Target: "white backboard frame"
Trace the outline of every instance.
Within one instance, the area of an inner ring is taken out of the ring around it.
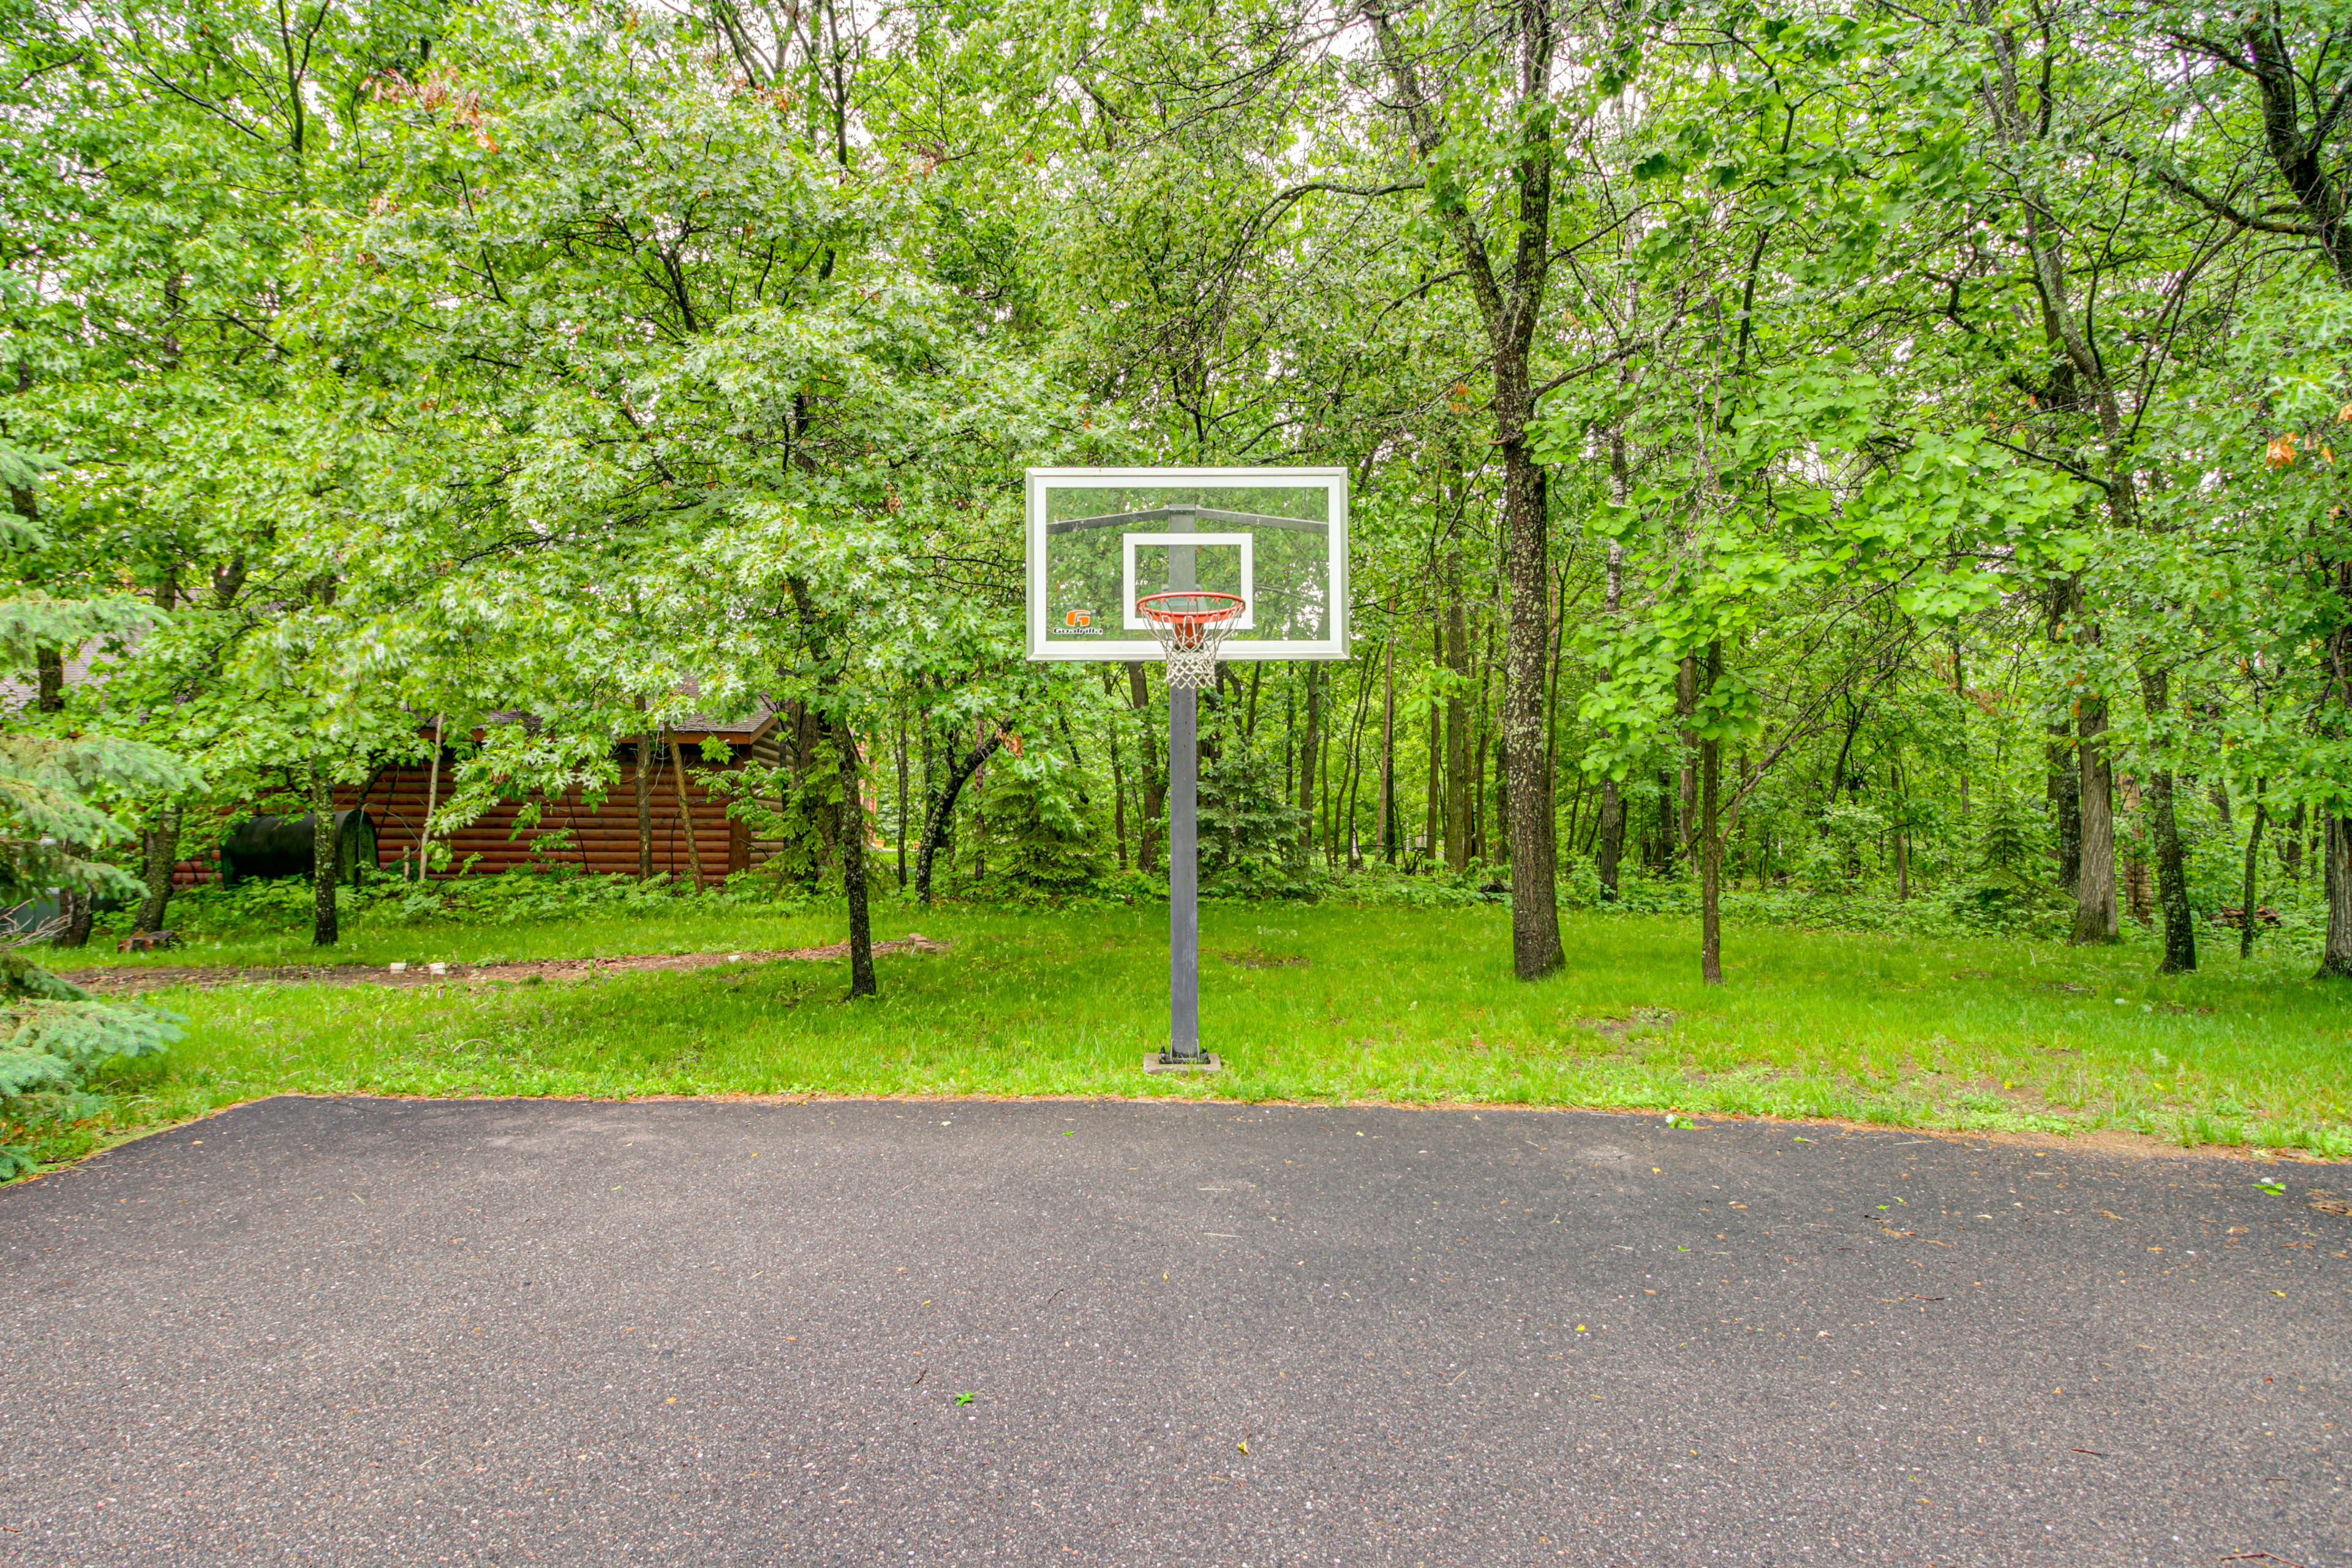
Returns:
[[[1025,471],[1026,640],[1028,659],[1047,662],[1129,662],[1163,660],[1165,653],[1136,613],[1136,546],[1182,542],[1214,547],[1242,544],[1244,598],[1255,593],[1255,542],[1248,534],[1138,532],[1121,551],[1122,585],[1128,596],[1117,624],[1130,636],[1048,642],[1047,497],[1053,489],[1078,488],[1239,488],[1320,489],[1326,494],[1326,542],[1328,594],[1324,638],[1233,640],[1224,644],[1218,658],[1237,662],[1306,659],[1344,660],[1350,657],[1349,583],[1348,568],[1349,471],[1340,468],[1039,468]],[[1254,604],[1234,629],[1255,629]]]

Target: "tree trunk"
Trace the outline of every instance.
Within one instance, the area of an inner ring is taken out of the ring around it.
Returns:
[[[1344,849],[1346,864],[1352,870],[1361,869],[1363,861],[1357,826],[1357,812],[1363,773],[1361,750],[1368,720],[1373,668],[1368,660],[1360,672],[1359,688],[1347,732],[1347,745],[1338,797],[1344,814]]]
[[[177,805],[166,805],[159,808],[152,824],[142,832],[143,876],[146,891],[134,918],[133,931],[144,933],[161,930],[173,889],[173,874],[178,857],[182,814]]]
[[[333,808],[331,776],[325,765],[315,758],[311,764],[310,800],[313,826],[313,946],[332,947],[338,942],[338,900],[335,812]]]
[[[2047,766],[2046,793],[2052,807],[2055,833],[2059,883],[2072,898],[2079,885],[2081,867],[2081,782],[2073,748],[2063,723],[2051,726],[2051,733],[2060,738],[2044,746]]]
[[[86,945],[90,935],[94,920],[94,899],[86,889],[69,887],[60,890],[60,917],[63,922],[58,933],[52,940],[52,945],[60,948],[79,948]],[[78,845],[67,845],[68,851],[79,857],[83,847]]]
[[[704,872],[698,847],[698,841],[687,788],[687,768],[681,747],[674,732],[665,731],[667,737],[667,751],[671,765],[672,781],[681,828],[685,836],[695,889],[698,892],[704,887]]]
[[[1433,868],[1439,858],[1444,813],[1444,791],[1442,762],[1444,727],[1433,700],[1425,711],[1427,771],[1424,806],[1423,852],[1430,866]],[[1433,644],[1433,671],[1444,668],[1443,616],[1433,616],[1431,623]]]
[[[1399,832],[1395,810],[1395,715],[1396,717],[1393,633],[1384,646],[1384,700],[1376,836],[1382,859],[1391,866],[1397,862]]]
[[[1676,811],[1674,773],[1668,770],[1660,770],[1657,774],[1658,795],[1651,857],[1656,873],[1662,877],[1670,875],[1675,869],[1676,850],[1675,829]]]
[[[1843,698],[1847,717],[1843,738],[1833,765],[1830,784],[1823,805],[1825,810],[1836,804],[1837,796],[1846,787],[1847,765],[1863,718],[1863,708],[1849,692]]]
[[[1558,787],[1559,709],[1567,619],[1566,586],[1568,564],[1558,574],[1551,599],[1552,639],[1546,674],[1543,699],[1544,743],[1541,768],[1545,811],[1559,835]],[[1576,849],[1576,804],[1572,804],[1562,846],[1567,856],[1572,857]],[[1583,787],[1580,776],[1577,785],[1576,802],[1580,802]]]
[[[1138,719],[1139,791],[1141,795],[1139,834],[1137,858],[1138,869],[1148,873],[1157,868],[1159,862],[1159,822],[1165,807],[1166,776],[1163,761],[1153,742],[1150,701],[1145,663],[1139,661],[1127,664],[1131,710]],[[1311,706],[1309,730],[1313,724]]]
[[[1298,805],[1306,818],[1301,830],[1301,851],[1311,856],[1315,842],[1315,832],[1319,814],[1317,789],[1318,764],[1322,745],[1321,724],[1321,674],[1319,666],[1308,665],[1307,674],[1307,688],[1305,725],[1300,761]]]
[[[837,747],[842,794],[841,820],[841,854],[844,889],[847,906],[851,982],[848,997],[873,996],[877,992],[868,905],[866,858],[866,833],[856,735],[846,718],[835,715],[827,725]]]
[[[1465,612],[1462,584],[1463,560],[1458,546],[1448,552],[1445,563],[1446,599],[1444,624],[1444,662],[1447,674],[1445,706],[1446,729],[1444,825],[1445,858],[1449,868],[1458,873],[1466,868],[1470,858],[1472,799],[1469,714],[1465,691],[1469,678]]]
[[[1602,782],[1595,830],[1595,867],[1604,901],[1614,901],[1618,896],[1621,865],[1625,836],[1626,812],[1619,783],[1612,778]]]
[[[1283,681],[1285,711],[1281,798],[1286,805],[1294,802],[1297,784],[1297,727],[1298,710],[1297,679],[1293,675]]]
[[[2326,863],[2326,889],[2329,912],[2319,976],[2352,978],[2352,826],[2332,803],[2320,810],[2323,827],[2321,848]],[[2335,735],[2341,739],[2352,702],[2352,624],[2343,624],[2324,644],[2322,668],[2330,683]],[[2340,608],[2352,608],[2352,561],[2327,563]],[[2352,271],[2347,271],[2346,280],[2352,283]]]
[[[895,835],[898,886],[903,891],[908,880],[908,835],[907,831],[909,799],[909,763],[905,698],[902,694],[898,704],[896,742],[898,796]]]
[[[638,874],[641,883],[650,881],[653,875],[654,839],[652,797],[652,780],[648,766],[656,758],[654,735],[641,731],[635,742],[632,773],[637,830]],[[646,710],[645,699],[638,699],[639,712]]]
[[[1433,216],[1453,242],[1487,336],[1494,449],[1504,467],[1505,574],[1508,594],[1502,724],[1511,766],[1513,893],[1511,903],[1515,972],[1523,981],[1551,973],[1565,963],[1559,929],[1552,826],[1541,778],[1544,673],[1550,612],[1546,472],[1528,443],[1538,395],[1530,363],[1554,251],[1554,79],[1558,33],[1553,9],[1539,0],[1514,0],[1496,18],[1512,54],[1512,80],[1487,88],[1509,94],[1501,112],[1515,131],[1508,224],[1486,230],[1452,182],[1433,178],[1426,186]],[[1419,59],[1385,11],[1369,5],[1360,13],[1370,26],[1413,146],[1425,164],[1444,164],[1449,124],[1423,88]],[[1507,235],[1509,260],[1498,269],[1497,250]]]
[[[841,795],[836,822],[847,915],[851,984],[849,998],[876,994],[868,906],[866,850],[868,826],[864,805],[856,734],[842,699],[844,658],[836,657],[830,628],[814,609],[805,581],[793,574],[787,582],[815,674],[818,699],[814,713],[822,735],[829,734],[835,744]],[[672,742],[682,809],[684,805],[684,765],[674,735]],[[698,887],[701,874],[698,855],[694,865]]]
[[[2080,773],[2081,866],[2077,883],[2075,917],[2070,941],[2075,944],[2102,944],[2115,942],[2118,928],[2114,830],[2112,764],[2103,741],[2107,724],[2105,700],[2086,696],[2079,703],[2078,748]]]
[[[1066,712],[1055,712],[1055,721],[1065,741],[1066,751],[1072,766],[1071,783],[1083,816],[1091,814],[1091,796],[1085,782],[1087,773],[1082,755],[1076,740],[1075,731],[1069,723]]]
[[[1469,851],[1468,859],[1474,863],[1490,862],[1494,858],[1488,812],[1489,797],[1486,763],[1489,740],[1482,722],[1472,750]]]
[[[1504,666],[1502,739],[1508,773],[1509,832],[1515,971],[1521,981],[1555,973],[1565,963],[1557,904],[1557,849],[1547,790],[1542,777],[1545,674],[1549,641],[1549,573],[1548,562],[1546,473],[1516,437],[1504,444],[1510,599]]]
[[[65,705],[64,661],[63,649],[54,646],[42,646],[36,648],[36,665],[37,681],[34,706],[37,711],[47,713],[61,712]]]
[[[931,901],[934,858],[955,812],[961,792],[971,776],[1001,745],[1005,735],[1002,728],[994,730],[965,756],[951,763],[947,780],[933,806],[925,832],[917,865],[916,886],[919,900],[926,905]]]
[[[1498,849],[1498,844],[1507,840],[1509,828],[1503,812],[1500,747],[1504,736],[1489,720],[1498,716],[1489,701],[1489,681],[1495,671],[1493,626],[1488,624],[1478,658],[1478,687],[1473,710],[1475,715],[1473,768],[1472,860],[1489,864],[1508,859],[1507,847]],[[1496,767],[1491,774],[1487,766],[1490,751],[1496,752]],[[1499,716],[1507,723],[1507,713]]]
[[[2316,977],[2352,979],[2352,823],[2330,811],[2322,816],[2324,837],[2325,885],[2329,911],[2325,945]]]
[[[2147,782],[2146,802],[2150,839],[2157,864],[2158,900],[2163,917],[2165,951],[2158,972],[2168,973],[2193,972],[2197,966],[2194,923],[2189,902],[2183,848],[2175,813],[2175,775],[2168,767],[2151,772]],[[2169,671],[2156,668],[2142,673],[2143,700],[2151,723],[2161,728],[2169,719]]]
[[[920,714],[921,743],[920,773],[923,794],[923,821],[928,826],[938,799],[938,788],[934,772],[934,722],[927,707]]]
[[[1127,811],[1128,793],[1123,759],[1118,744],[1117,728],[1115,723],[1110,732],[1109,750],[1114,785],[1113,812],[1114,840],[1117,846],[1116,860],[1118,869],[1123,873],[1129,868],[1131,853],[1128,832]]]
[[[1336,868],[1336,826],[1332,807],[1333,794],[1330,784],[1330,761],[1318,755],[1317,776],[1317,795],[1311,806],[1324,860],[1327,866]],[[1323,738],[1318,735],[1318,752],[1322,750]]]
[[[973,853],[971,864],[971,881],[976,884],[985,878],[986,872],[987,831],[983,798],[976,795],[971,816],[970,840]]]
[[[1119,742],[1120,723],[1115,716],[1108,723],[1108,752],[1113,778],[1113,824],[1117,867],[1122,873],[1129,868],[1130,848],[1128,835],[1127,808],[1128,791],[1122,750]],[[1115,694],[1115,678],[1107,665],[1102,671],[1103,688],[1108,698]]]
[[[1613,901],[1617,899],[1626,824],[1625,805],[1619,782],[1612,777],[1602,782],[1595,828],[1595,863],[1603,901]],[[1612,540],[1608,545],[1604,608],[1611,626],[1615,626],[1622,606],[1623,577],[1623,547],[1620,541]],[[1612,494],[1618,504],[1624,504],[1628,491],[1629,478],[1622,427],[1612,436]]]
[[[1702,896],[1702,977],[1705,984],[1723,984],[1720,924],[1720,885],[1724,847],[1720,826],[1720,740],[1711,737],[1698,741],[1698,800]],[[1722,674],[1722,645],[1717,641],[1709,644],[1706,665],[1706,689],[1712,693]]]
[[[1697,690],[1696,657],[1687,655],[1679,661],[1676,684],[1678,718],[1683,721],[1678,735],[1682,758],[1677,773],[1678,808],[1675,837],[1678,843],[1689,846],[1696,841],[1696,736],[1688,722],[1696,710]]]
[[[2117,837],[2118,900],[2120,912],[2143,927],[2153,925],[2157,912],[2154,885],[2146,861],[2136,853],[2137,847],[2125,825],[2144,822],[2140,781],[2130,773],[2118,773],[2115,783],[2119,809]]]
[[[1957,785],[1958,816],[1964,829],[1970,814],[1969,761],[1968,698],[1962,645],[1958,634],[1953,633],[1949,638],[1957,712],[1959,719],[1958,763]]]
[[[2084,315],[2070,302],[2070,269],[2063,255],[2064,228],[2028,174],[2018,208],[2019,226],[2040,299],[2045,339],[2065,373],[2066,402],[2095,416],[2099,434],[2104,500],[2112,525],[2126,535],[2139,530],[2133,430]],[[2082,859],[2072,941],[2079,944],[2112,942],[2116,935],[2116,876],[2111,763],[2103,739],[2108,722],[2105,696],[2086,691],[2077,701],[2081,779]],[[1997,137],[2022,153],[2021,164],[2039,165],[2044,151],[2028,144],[2048,142],[2047,124],[2025,107],[2014,34],[1995,28],[1988,34],[1999,76],[1987,93]],[[2087,650],[2101,641],[2097,624],[2085,618],[2078,584],[2070,584],[2063,608],[2053,608],[2053,626],[2070,614],[2077,626],[2070,640]]]
[[[2048,724],[2045,748],[2046,790],[2054,826],[2060,886],[2071,896],[2079,896],[2082,865],[2082,775],[2070,725],[2063,718]],[[2051,581],[2045,624],[2047,640],[2054,647],[2066,641],[2066,620],[2074,606],[2074,585],[2073,578],[2054,578]]]
[[[814,776],[827,734],[824,720],[815,704],[795,700],[791,705],[793,722],[792,773],[796,798],[818,784]],[[835,870],[840,820],[838,808],[808,813],[808,819],[815,829],[814,879],[820,883]]]
[[[444,726],[446,714],[436,714],[433,752],[428,773],[428,793],[425,820],[420,830],[418,852],[419,859],[418,884],[422,888],[429,869],[429,856],[434,814],[437,807],[437,781],[444,744]]]
[[[1890,766],[1890,788],[1895,809],[1895,816],[1892,832],[1894,857],[1896,871],[1898,901],[1906,901],[1910,895],[1909,861],[1909,837],[1903,825],[1907,807],[1899,763]]]
[[[2258,777],[2255,783],[2254,811],[2244,857],[2242,892],[2242,914],[2239,949],[2242,961],[2252,957],[2257,921],[2259,849],[2265,823],[2266,808],[2264,796],[2265,780]]]

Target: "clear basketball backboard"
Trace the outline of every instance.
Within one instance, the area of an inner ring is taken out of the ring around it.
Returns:
[[[1157,661],[1163,651],[1136,605],[1145,595],[1189,589],[1239,595],[1246,603],[1217,656],[1227,660],[1347,658],[1347,470],[1339,468],[1043,468],[1027,471],[1028,657],[1034,660]]]

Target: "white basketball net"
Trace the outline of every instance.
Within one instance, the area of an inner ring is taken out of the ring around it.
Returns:
[[[1239,599],[1219,595],[1154,595],[1140,607],[1166,654],[1165,677],[1169,687],[1198,689],[1214,687],[1218,649],[1245,607]]]

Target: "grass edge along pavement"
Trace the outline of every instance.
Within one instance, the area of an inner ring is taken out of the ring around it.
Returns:
[[[1203,913],[1203,1020],[1231,1065],[1216,1080],[1146,1080],[1134,1064],[1166,1031],[1165,910],[1145,906],[1014,913],[943,907],[887,910],[877,937],[919,930],[954,950],[885,957],[880,998],[847,1005],[838,963],[785,961],[567,981],[415,988],[265,984],[150,994],[192,1022],[168,1055],[101,1075],[98,1114],[33,1132],[37,1151],[52,1162],[269,1094],[594,1098],[729,1096],[1097,1098],[1520,1106],[1830,1121],[1962,1133],[2127,1131],[2168,1142],[2351,1156],[2352,1007],[2336,986],[2222,954],[2198,974],[2156,977],[2143,951],[2063,948],[2019,940],[1739,930],[1728,948],[1725,987],[1701,986],[1688,923],[1665,917],[1612,916],[1570,921],[1569,972],[1529,985],[1510,977],[1501,910],[1403,910],[1322,906],[1213,907]],[[569,928],[375,931],[342,962],[398,948],[414,960],[816,945],[838,935],[817,915]],[[251,944],[230,942],[175,961],[243,957]]]

